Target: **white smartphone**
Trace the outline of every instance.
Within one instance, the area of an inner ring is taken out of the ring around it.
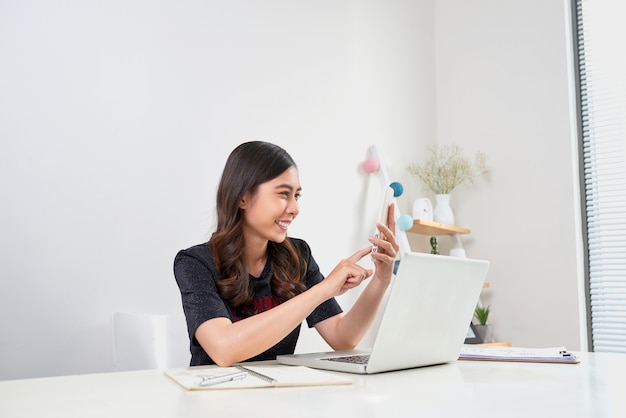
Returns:
[[[383,189],[383,197],[378,215],[377,222],[387,225],[388,216],[389,210],[389,206],[393,200],[394,196],[394,189],[388,186]],[[380,231],[375,227],[374,235],[376,238],[380,237]],[[378,248],[375,244],[372,249],[372,252],[377,252]]]

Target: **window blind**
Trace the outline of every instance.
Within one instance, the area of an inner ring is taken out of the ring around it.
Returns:
[[[622,0],[573,0],[576,20],[574,29],[577,47],[579,110],[584,206],[587,234],[587,279],[591,346],[593,351],[626,353],[626,47],[624,43],[626,36],[626,3]]]

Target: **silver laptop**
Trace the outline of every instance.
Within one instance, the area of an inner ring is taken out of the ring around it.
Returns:
[[[333,351],[321,353],[307,353],[277,356],[277,361],[282,364],[299,365],[322,369],[363,374],[368,374],[447,363],[458,359],[489,267],[489,261],[412,252],[407,252],[401,259],[395,276],[390,287],[388,298],[372,348],[346,351]]]

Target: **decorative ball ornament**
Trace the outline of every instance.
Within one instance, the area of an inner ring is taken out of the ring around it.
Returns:
[[[404,214],[399,216],[396,223],[398,228],[403,231],[407,231],[413,227],[414,222],[411,216],[407,214]]]
[[[369,158],[362,163],[362,167],[364,171],[365,172],[369,174],[375,173],[379,170],[380,166],[379,162],[377,159],[373,158]]]
[[[398,197],[402,195],[403,191],[403,187],[401,183],[397,182],[393,182],[389,185],[394,191],[394,197]]]

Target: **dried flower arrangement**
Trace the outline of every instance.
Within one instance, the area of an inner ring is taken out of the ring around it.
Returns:
[[[477,153],[473,162],[469,159],[463,156],[463,150],[457,145],[430,146],[430,157],[424,164],[414,163],[408,167],[408,171],[419,178],[428,188],[436,194],[449,194],[458,186],[463,183],[470,182],[476,177],[487,174],[488,170],[486,163],[486,156],[480,152]]]

